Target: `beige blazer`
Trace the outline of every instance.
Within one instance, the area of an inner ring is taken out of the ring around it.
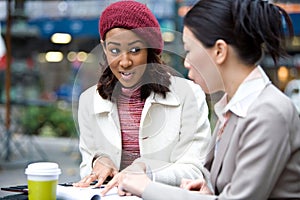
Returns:
[[[218,153],[214,159],[214,142],[210,143],[209,153],[207,156],[206,167],[211,173],[211,180],[212,186],[215,191],[215,195],[201,195],[177,188],[156,183],[152,183],[148,186],[143,194],[143,199],[155,200],[156,199],[208,199],[246,199],[261,200],[275,198],[284,199],[289,198],[300,199],[300,122],[298,114],[292,102],[273,85],[269,84],[262,92],[254,104],[249,109],[248,114],[244,119],[232,114],[224,131],[218,147]],[[217,131],[214,132],[212,141],[215,141]]]

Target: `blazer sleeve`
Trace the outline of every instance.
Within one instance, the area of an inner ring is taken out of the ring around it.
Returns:
[[[182,178],[196,179],[204,177],[208,179],[209,175],[203,166],[207,148],[211,138],[211,130],[208,115],[208,108],[206,101],[205,94],[199,86],[190,81],[184,82],[185,83],[180,82],[176,83],[191,87],[192,90],[188,90],[187,87],[182,88],[183,91],[177,91],[178,94],[182,94],[182,111],[181,118],[180,139],[174,146],[173,150],[170,156],[169,162],[154,160],[152,159],[140,158],[136,161],[141,161],[149,165],[151,169],[159,169],[152,172],[155,181],[173,185],[179,186]]]
[[[232,176],[230,183],[226,184],[219,196],[222,199],[267,199],[270,195],[282,172],[291,154],[291,143],[290,139],[291,135],[291,127],[295,127],[295,124],[291,124],[290,114],[285,113],[290,111],[291,106],[289,106],[285,103],[281,102],[281,106],[285,109],[278,109],[278,106],[266,103],[250,111],[246,119],[241,119],[243,126],[237,127],[241,133],[238,145],[239,150],[235,156],[236,163],[236,167]],[[262,112],[255,112],[256,109]]]
[[[212,195],[203,195],[188,191],[179,188],[152,182],[147,186],[141,197],[146,200],[181,199],[191,200],[234,199],[267,199],[271,197],[271,193],[283,171],[287,162],[291,159],[290,156],[295,150],[293,145],[295,138],[299,133],[299,120],[289,103],[281,102],[280,107],[276,106],[278,103],[273,104],[269,102],[258,102],[259,106],[254,106],[246,118],[240,118],[234,133],[239,137],[236,144],[237,152],[228,152],[230,157],[234,157],[234,170],[229,181],[225,183],[223,177],[218,177],[216,185],[220,192],[218,196]],[[274,101],[278,101],[278,98],[273,97]],[[221,189],[219,185],[225,185]],[[222,173],[230,173],[225,171]],[[293,177],[297,176],[294,173]],[[230,138],[234,140],[235,138]]]
[[[142,195],[142,199],[145,200],[163,200],[167,199],[178,200],[184,200],[182,199],[189,200],[216,200],[218,196],[200,194],[196,192],[190,191],[177,187],[166,185],[167,184],[157,183],[151,182],[146,188],[143,193]]]

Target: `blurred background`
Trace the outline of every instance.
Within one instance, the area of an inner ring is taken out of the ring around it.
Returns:
[[[0,23],[1,27],[0,48],[0,177],[2,184],[7,184],[4,174],[15,165],[23,171],[28,163],[39,160],[48,160],[64,163],[65,159],[70,159],[67,170],[76,180],[77,176],[80,159],[78,151],[78,135],[76,121],[76,112],[78,96],[84,90],[91,85],[96,83],[98,78],[99,46],[98,20],[101,13],[113,0],[9,0],[0,2]],[[289,54],[288,58],[280,60],[280,67],[275,67],[270,56],[266,55],[261,64],[274,84],[291,98],[300,112],[300,0],[274,0],[273,2],[287,10],[293,22],[295,30],[295,35],[286,45]],[[143,0],[153,12],[158,19],[162,29],[165,46],[163,57],[164,61],[185,76],[187,72],[183,66],[183,50],[181,40],[181,35],[176,33],[182,31],[182,17],[197,0]],[[54,147],[60,145],[58,149]]]

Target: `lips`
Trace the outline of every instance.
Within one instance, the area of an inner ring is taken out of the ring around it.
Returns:
[[[132,79],[134,74],[133,72],[120,72],[121,76],[123,80],[128,81]]]

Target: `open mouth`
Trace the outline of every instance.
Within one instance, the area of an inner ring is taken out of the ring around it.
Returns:
[[[121,76],[123,80],[129,80],[133,78],[134,72],[120,72]]]
[[[120,72],[122,76],[128,76],[134,73],[130,72]]]

